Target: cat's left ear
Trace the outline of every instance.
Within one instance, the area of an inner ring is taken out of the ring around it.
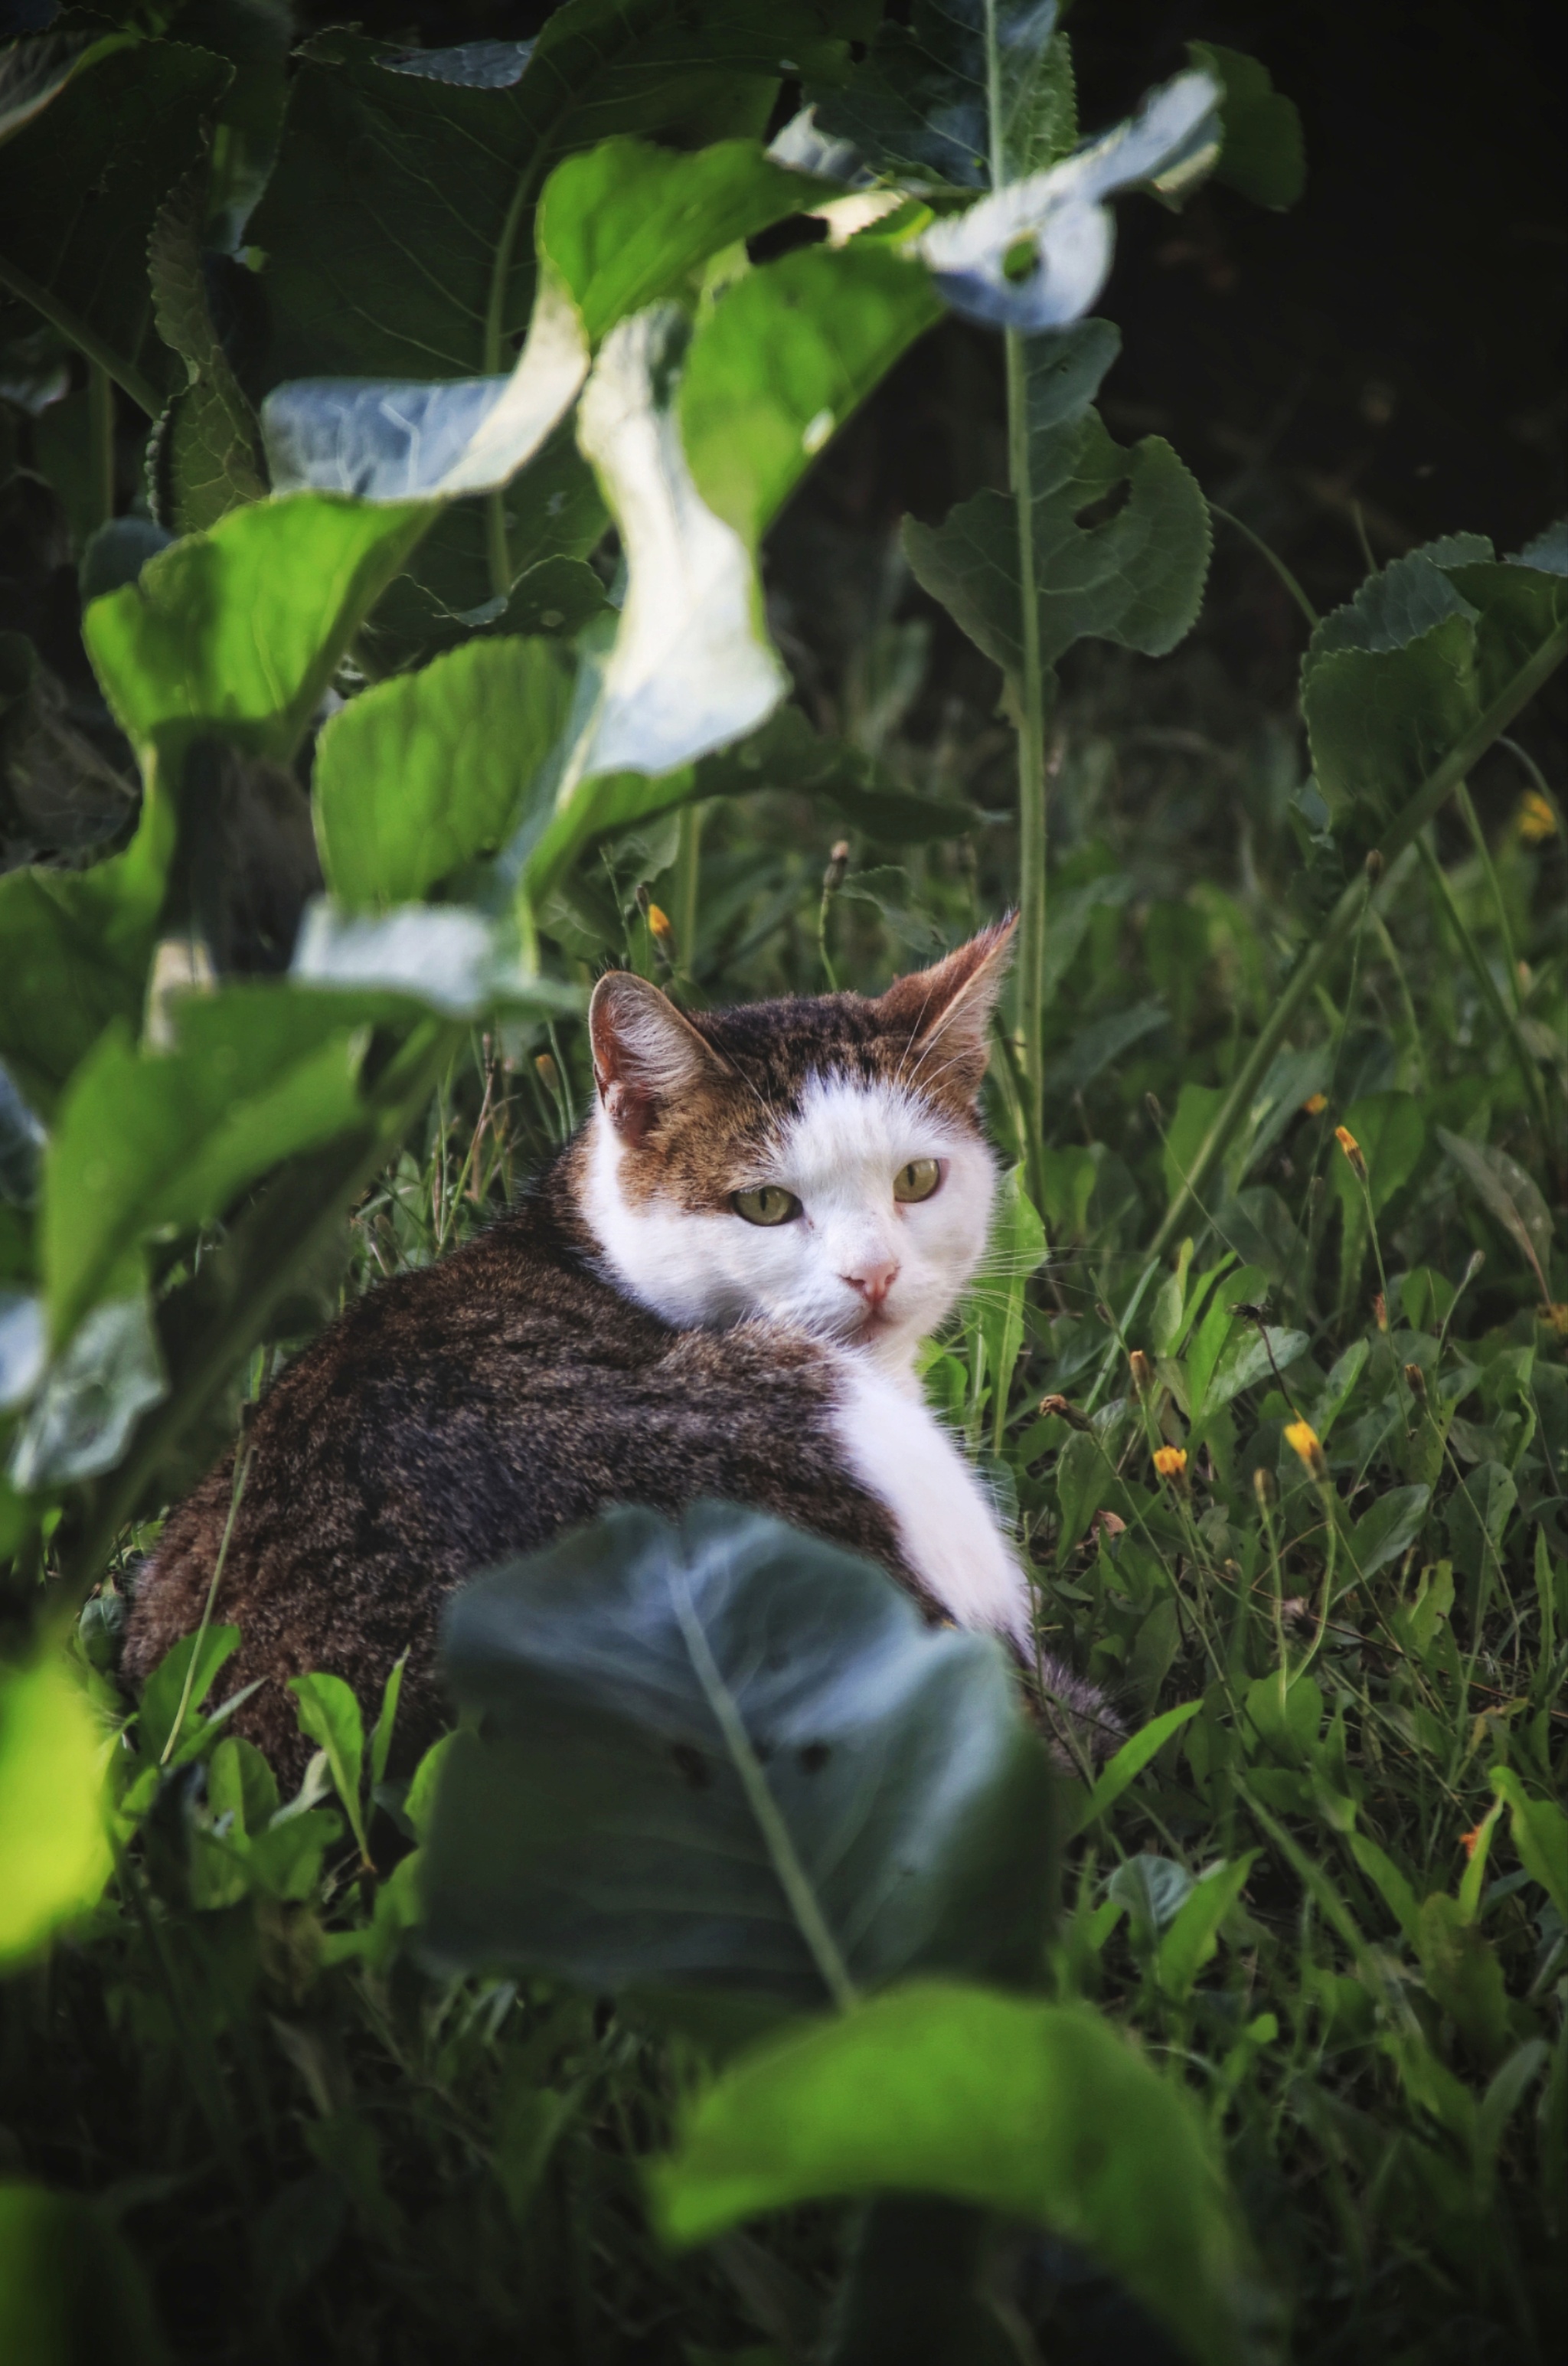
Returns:
[[[641,1143],[661,1110],[731,1073],[728,1064],[655,986],[628,972],[609,972],[599,980],[590,1004],[589,1027],[595,1079],[603,1107],[616,1132],[632,1147]]]
[[[927,1074],[940,1073],[948,1084],[969,1095],[977,1090],[987,1064],[990,1024],[1011,953],[1019,919],[1016,912],[986,929],[930,968],[898,979],[880,998],[878,1008],[887,1032],[907,1035],[910,1053],[939,1053],[940,1059]]]

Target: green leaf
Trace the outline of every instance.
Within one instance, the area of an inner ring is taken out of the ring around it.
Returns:
[[[1517,1484],[1511,1471],[1502,1463],[1489,1459],[1463,1476],[1446,1505],[1450,1552],[1455,1565],[1483,1591],[1472,1598],[1473,1617],[1477,1600],[1482,1602],[1500,1572],[1504,1537],[1518,1499]]]
[[[688,354],[678,401],[680,430],[694,483],[704,501],[753,548],[812,461],[914,340],[942,316],[924,273],[881,244],[853,242],[842,248],[809,247],[746,275],[727,290],[700,321]]]
[[[1470,1143],[1440,1127],[1437,1131],[1443,1148],[1524,1255],[1538,1280],[1543,1302],[1551,1299],[1547,1279],[1552,1246],[1552,1221],[1540,1189],[1524,1168],[1506,1153],[1491,1144]]]
[[[1193,1877],[1181,1864],[1147,1852],[1139,1852],[1118,1865],[1106,1885],[1107,1898],[1127,1910],[1135,1934],[1145,1946],[1174,1921],[1195,1887]]]
[[[1411,1178],[1426,1144],[1426,1127],[1420,1106],[1412,1094],[1384,1090],[1356,1100],[1345,1111],[1343,1122],[1358,1143],[1368,1170],[1368,1189],[1374,1214],[1380,1215],[1393,1197]],[[1359,1240],[1366,1225],[1361,1186],[1343,1152],[1331,1152],[1330,1178],[1342,1207],[1348,1237],[1353,1228]]]
[[[448,1020],[474,1020],[499,1009],[522,1017],[554,1017],[581,1009],[581,989],[536,974],[524,958],[514,927],[480,910],[460,906],[403,905],[382,914],[342,914],[325,898],[306,908],[289,975],[294,986],[310,986],[317,1012],[338,1012],[344,1026],[387,1023],[406,1026],[434,1011]]]
[[[169,2357],[139,2262],[107,2206],[19,2178],[0,2180],[0,2353],[22,2366],[93,2366],[111,2356],[122,2366],[168,2366]]]
[[[1240,2357],[1241,2247],[1221,2175],[1193,2105],[1089,2010],[1017,2000],[987,1990],[931,1982],[905,1986],[846,2016],[761,2045],[682,2109],[674,2155],[649,2172],[655,2216],[667,2240],[682,2246],[705,2241],[740,2220],[815,2199],[883,2191],[942,2193],[1001,2215],[1043,2225],[1115,2275],[1194,2357],[1213,2365]]]
[[[685,134],[668,147],[700,149],[711,130],[760,131],[786,56],[798,71],[838,79],[848,59],[834,22],[848,11],[786,0],[762,13],[742,0],[629,6],[623,0],[576,0],[552,15],[514,82],[486,84],[467,79],[457,50],[449,79],[431,61],[337,28],[315,37],[296,62],[278,164],[249,234],[267,254],[276,376],[328,375],[402,380],[472,377],[502,368],[527,322],[534,292],[533,208],[551,167],[616,135]]]
[[[288,1155],[332,1140],[356,1119],[359,1042],[345,1031],[321,1038],[321,1016],[277,989],[237,987],[212,1000],[175,1052],[139,1052],[119,1028],[110,1028],[72,1081],[47,1153],[40,1223],[41,1266],[54,1343],[62,1346],[91,1306],[137,1281],[140,1243],[164,1228],[182,1232],[220,1214],[238,1192]]]
[[[938,0],[919,0],[907,25],[885,17],[866,60],[843,92],[807,91],[820,129],[849,141],[876,172],[916,180],[932,177],[961,187],[984,188],[991,182],[987,27],[992,13],[974,5],[938,5]],[[1056,13],[1032,0],[1000,0],[993,14],[1001,120],[998,126],[1006,180],[1016,178],[1053,163],[1073,146],[1077,129],[1073,75],[1069,44],[1055,29]]]
[[[1258,1303],[1267,1297],[1268,1279],[1260,1267],[1242,1266],[1223,1276],[1217,1291],[1190,1337],[1184,1362],[1190,1420],[1196,1425],[1210,1408],[1211,1391],[1224,1368],[1222,1385],[1233,1377],[1239,1365],[1261,1347],[1251,1318],[1232,1311],[1237,1306]],[[1269,1369],[1267,1356],[1262,1357],[1262,1369]]]
[[[1391,1489],[1376,1499],[1353,1527],[1348,1546],[1357,1568],[1364,1577],[1401,1558],[1417,1539],[1425,1523],[1431,1490],[1424,1484]]]
[[[1417,1941],[1418,1908],[1411,1882],[1379,1845],[1361,1833],[1351,1832],[1348,1843],[1356,1863],[1380,1894],[1404,1937],[1413,1947]]]
[[[1446,756],[1568,617],[1568,580],[1520,561],[1488,565],[1489,545],[1465,535],[1410,554],[1363,584],[1351,603],[1323,620],[1314,632],[1303,669],[1303,702],[1317,785],[1341,832],[1350,826],[1371,844]]]
[[[1010,1169],[998,1191],[982,1268],[971,1284],[970,1294],[978,1311],[978,1326],[984,1348],[986,1376],[992,1392],[992,1448],[998,1455],[1002,1452],[1013,1372],[1023,1345],[1025,1296],[1028,1279],[1045,1261],[1046,1243],[1043,1222],[1026,1192],[1022,1166]]]
[[[1194,1699],[1162,1713],[1128,1738],[1108,1762],[1071,1822],[1074,1834],[1100,1816],[1104,1816],[1169,1738],[1199,1712],[1202,1701]]]
[[[176,543],[149,562],[138,581],[91,603],[84,619],[84,638],[107,697],[146,771],[180,762],[192,739],[210,733],[285,762],[292,756],[355,628],[421,535],[431,513],[427,509],[364,506],[325,495],[305,494],[254,503],[228,513],[211,531]]]
[[[1486,2063],[1495,2060],[1506,2045],[1508,2031],[1508,2003],[1501,1963],[1493,1945],[1464,1914],[1458,1899],[1437,1891],[1424,1900],[1416,1917],[1416,1944],[1426,1987],[1441,2010],[1451,2017],[1472,2053]]]
[[[753,1512],[700,1504],[676,1528],[649,1511],[626,1509],[479,1582],[456,1598],[446,1627],[445,1676],[461,1708],[482,1713],[480,1730],[459,1729],[445,1760],[424,1855],[428,1946],[444,1964],[528,1966],[594,1989],[718,1985],[812,2003],[919,1965],[1029,1974],[1044,1934],[1050,1777],[1041,1745],[1021,1721],[1001,1651],[989,1638],[926,1629],[910,1600],[872,1565]]]
[[[1220,1925],[1239,1898],[1259,1853],[1252,1850],[1232,1863],[1213,1865],[1200,1877],[1160,1938],[1156,1959],[1160,1989],[1175,2001],[1184,2002],[1190,1994],[1199,1974],[1216,1953]]]
[[[1059,1452],[1054,1476],[1058,1505],[1057,1557],[1059,1565],[1088,1528],[1096,1510],[1113,1507],[1124,1519],[1130,1512],[1125,1491],[1115,1471],[1111,1433],[1121,1408],[1111,1407],[1100,1414],[1090,1432],[1074,1431]]]
[[[347,1815],[363,1860],[369,1861],[361,1795],[364,1741],[360,1707],[352,1688],[340,1677],[317,1671],[289,1680],[288,1688],[296,1696],[296,1713],[300,1730],[325,1752],[334,1787]]]
[[[1493,1767],[1493,1791],[1509,1806],[1509,1827],[1523,1869],[1540,1885],[1568,1924],[1568,1818],[1553,1799],[1531,1798],[1513,1767]]]
[[[62,1663],[46,1658],[0,1669],[0,1966],[8,1969],[37,1952],[59,1924],[94,1904],[110,1868],[99,1760],[102,1737],[82,1690]]]
[[[179,535],[204,530],[231,509],[265,497],[267,486],[261,458],[260,430],[211,321],[202,271],[208,175],[199,172],[187,175],[164,202],[152,230],[148,256],[155,324],[163,342],[185,362],[187,379],[160,422],[150,463],[159,519]]]
[[[1096,637],[1157,656],[1175,646],[1196,618],[1206,575],[1211,538],[1206,503],[1195,481],[1167,442],[1148,436],[1128,452],[1116,445],[1089,403],[1121,342],[1108,323],[1090,320],[1063,332],[1032,338],[1025,347],[1034,569],[1042,663],[1051,667],[1078,638]],[[985,490],[955,508],[939,528],[907,522],[903,543],[917,578],[1016,685],[1021,675],[1023,642],[1015,509],[1007,496]],[[1126,495],[1116,513],[1097,525],[1079,525],[1083,512],[1124,487]]]
[[[606,340],[579,408],[579,436],[621,535],[629,577],[618,630],[603,668],[595,707],[569,760],[557,807],[585,780],[629,770],[650,774],[665,773],[755,729],[782,700],[788,680],[761,627],[760,587],[745,543],[701,499],[687,465],[674,413],[675,378],[686,339],[685,320],[674,308],[664,306],[625,321]]]
[[[418,671],[367,690],[333,717],[318,738],[311,785],[324,877],[334,896],[351,909],[372,909],[418,900],[468,862],[500,848],[508,835],[520,800],[562,728],[570,701],[570,677],[548,642],[511,637],[473,642]]]
[[[158,1764],[173,1742],[176,1748],[188,1730],[219,1673],[239,1649],[242,1633],[236,1625],[209,1625],[205,1630],[179,1638],[148,1678],[141,1697],[136,1731],[140,1755],[144,1763]],[[184,1704],[184,1724],[177,1724]]]
[[[373,1787],[384,1779],[393,1737],[396,1718],[408,1656],[406,1649],[394,1664],[386,1681],[380,1707],[370,1742],[370,1781]]]
[[[1275,91],[1267,66],[1242,53],[1207,41],[1188,42],[1188,54],[1194,66],[1207,71],[1221,86],[1220,113],[1223,142],[1214,177],[1258,204],[1275,209],[1287,209],[1300,199],[1305,184],[1305,162],[1300,113],[1292,101]]]
[[[62,1352],[52,1358],[17,1434],[8,1470],[13,1483],[24,1493],[97,1475],[117,1464],[139,1416],[165,1395],[167,1384],[147,1297],[141,1292],[96,1306],[79,1325]]]
[[[134,43],[110,39],[86,45],[39,105],[40,51],[58,60],[59,39],[46,36],[43,43],[19,42],[0,63],[0,110],[6,106],[6,90],[26,83],[33,94],[0,150],[0,286],[43,312],[60,332],[103,366],[151,415],[160,407],[158,389],[174,377],[160,344],[147,336],[146,248],[158,208],[168,189],[199,153],[203,122],[232,78],[231,65],[203,51],[170,41]]]
[[[1307,1762],[1323,1720],[1324,1702],[1320,1688],[1310,1675],[1303,1675],[1284,1687],[1280,1673],[1271,1673],[1255,1679],[1247,1685],[1245,1697],[1247,1718],[1285,1764],[1302,1764]]]
[[[168,845],[161,817],[144,817],[138,838],[127,851],[79,873],[46,868],[16,871],[0,879],[0,956],[8,987],[0,1000],[0,1054],[25,1098],[48,1120],[69,1076],[112,1021],[139,1026],[166,881]]]

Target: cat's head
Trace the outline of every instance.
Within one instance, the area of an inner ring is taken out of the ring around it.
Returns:
[[[996,1165],[980,1126],[976,1099],[987,1064],[988,1027],[1010,948],[1013,921],[990,928],[931,968],[900,979],[875,1000],[851,993],[766,1002],[685,1017],[655,986],[626,972],[601,978],[589,1014],[598,1098],[581,1171],[583,1211],[622,1288],[682,1328],[768,1316],[906,1365],[918,1341],[943,1320],[983,1256],[995,1189]]]

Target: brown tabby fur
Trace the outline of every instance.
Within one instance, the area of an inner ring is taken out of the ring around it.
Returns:
[[[716,1331],[676,1331],[601,1279],[577,1203],[581,1140],[512,1212],[437,1265],[382,1282],[349,1309],[273,1384],[251,1424],[245,1476],[213,1616],[240,1627],[243,1643],[220,1678],[221,1696],[263,1679],[234,1720],[286,1775],[298,1777],[308,1755],[285,1684],[293,1674],[325,1669],[347,1679],[370,1714],[397,1656],[410,1651],[398,1722],[398,1758],[405,1766],[442,1729],[434,1653],[440,1606],[451,1589],[490,1562],[537,1546],[618,1501],[673,1513],[705,1496],[751,1504],[876,1560],[917,1592],[887,1514],[846,1470],[829,1426],[832,1377],[813,1341],[760,1322]],[[905,1077],[969,1123],[984,1063],[984,1029],[946,1028],[975,978],[999,960],[1008,930],[992,931],[874,1001],[852,994],[750,1006],[690,1020],[692,1065],[675,1113],[635,1075],[615,1035],[616,1004],[650,991],[628,977],[602,981],[593,1016],[594,1058],[607,1108],[632,1145],[626,1187],[712,1208],[749,1177],[760,1145],[816,1070]],[[232,1454],[171,1515],[136,1591],[122,1666],[139,1683],[201,1617],[234,1492]]]

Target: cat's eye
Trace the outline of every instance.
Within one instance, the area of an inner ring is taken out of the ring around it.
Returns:
[[[731,1194],[730,1204],[734,1211],[750,1223],[764,1227],[773,1227],[787,1222],[801,1213],[801,1203],[797,1197],[781,1186],[769,1184],[749,1190],[739,1190]]]
[[[921,1157],[911,1160],[901,1168],[895,1177],[893,1190],[894,1200],[907,1203],[922,1201],[933,1195],[942,1180],[942,1163],[934,1157]]]

